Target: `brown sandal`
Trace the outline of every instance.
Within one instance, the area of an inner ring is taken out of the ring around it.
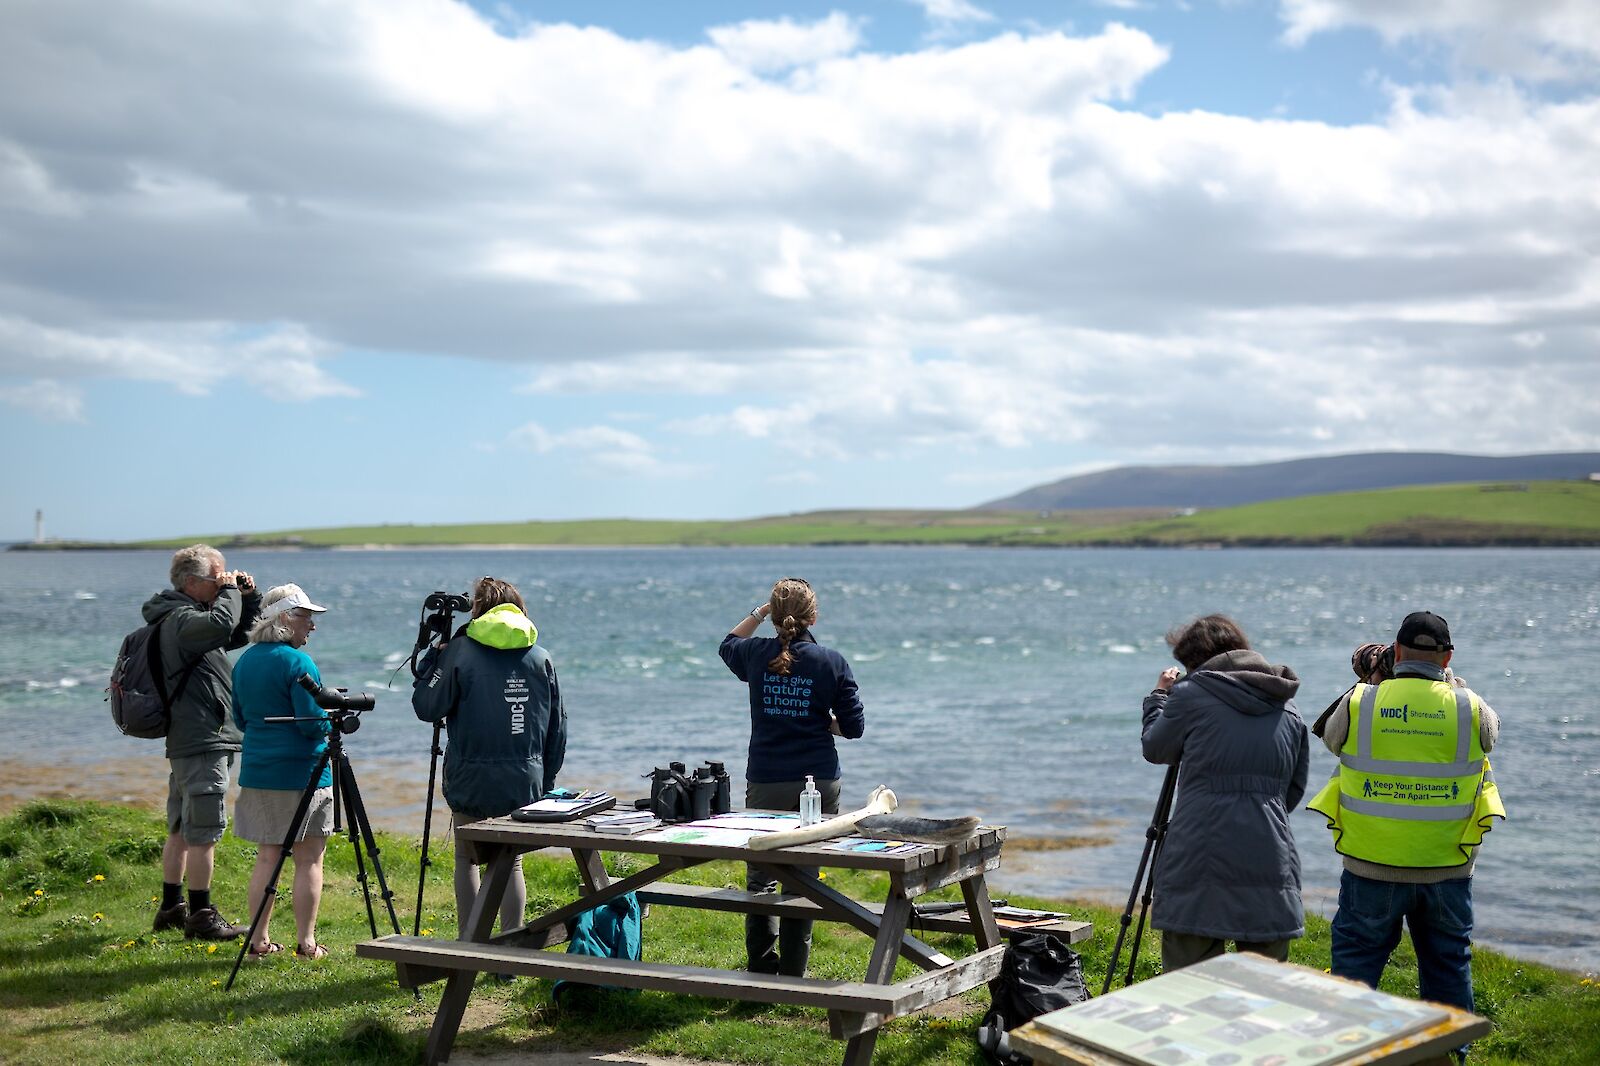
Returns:
[[[281,953],[285,950],[282,944],[270,941],[264,948],[258,951],[253,944],[247,949],[246,958],[252,960],[259,960],[274,954]]]
[[[328,950],[322,943],[317,943],[308,950],[302,944],[297,944],[294,950],[295,957],[299,959],[318,960],[325,958],[328,954]]]

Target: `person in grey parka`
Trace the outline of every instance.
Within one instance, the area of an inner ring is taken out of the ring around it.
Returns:
[[[1176,797],[1155,870],[1152,926],[1162,931],[1162,969],[1169,971],[1221,954],[1229,940],[1239,949],[1286,961],[1290,942],[1304,933],[1299,860],[1288,816],[1305,795],[1309,765],[1308,731],[1292,700],[1300,681],[1288,666],[1273,666],[1251,648],[1238,625],[1223,615],[1209,615],[1172,630],[1166,639],[1188,676],[1167,668],[1143,703],[1142,748],[1147,762],[1179,765]]]

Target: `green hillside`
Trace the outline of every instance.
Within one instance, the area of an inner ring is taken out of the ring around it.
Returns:
[[[202,540],[225,547],[280,546],[333,547],[375,545],[410,547],[473,545],[587,546],[703,546],[913,544],[1027,546],[1344,545],[1577,546],[1600,545],[1600,484],[1572,481],[1423,486],[1293,498],[1177,516],[1152,510],[1006,511],[828,511],[727,522],[606,519],[576,521],[439,525],[391,525],[290,530],[258,534],[213,534],[141,542],[140,547],[171,547]]]
[[[1600,485],[1583,482],[1533,482],[1424,486],[1295,498],[1222,509],[1106,530],[1110,537],[1138,542],[1181,544],[1203,542],[1244,544],[1283,543],[1373,545],[1600,544]]]

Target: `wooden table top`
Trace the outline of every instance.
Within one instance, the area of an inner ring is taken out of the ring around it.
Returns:
[[[1005,826],[981,826],[961,844],[948,846],[918,845],[914,851],[892,854],[835,850],[825,846],[840,838],[762,852],[743,846],[643,839],[656,831],[637,834],[603,834],[585,828],[582,818],[571,822],[524,822],[501,816],[459,826],[456,833],[469,841],[509,845],[525,850],[560,848],[682,857],[704,861],[722,859],[777,865],[797,865],[863,869],[905,874],[946,862],[950,858],[985,849],[1005,840]],[[734,811],[734,815],[745,813],[775,813]]]

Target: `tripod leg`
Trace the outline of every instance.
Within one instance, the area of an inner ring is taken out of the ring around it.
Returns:
[[[1177,768],[1175,764],[1168,768],[1151,822],[1147,829],[1145,843],[1127,901],[1120,917],[1119,929],[1111,957],[1108,962],[1101,995],[1108,993],[1117,970],[1125,938],[1132,921],[1132,913],[1142,887],[1148,880],[1153,885],[1154,859],[1158,838],[1164,834],[1166,821],[1176,780]],[[1133,957],[1137,958],[1138,942],[1136,937],[1132,952]],[[1141,912],[1140,929],[1142,934],[1144,916]],[[1127,981],[1131,981],[1132,967],[1131,962]],[[1150,897],[1148,888],[1145,899],[1147,907]]]
[[[1153,898],[1154,882],[1167,830],[1177,775],[1177,764],[1173,764],[1168,771],[1151,825],[1148,841],[1151,846],[1151,858],[1125,979],[1125,985],[1133,983],[1136,964],[1147,917]]]
[[[443,753],[439,746],[441,726],[435,723],[430,753],[430,767],[425,806],[425,814],[422,838],[416,906],[414,922],[413,936],[420,935],[424,891],[428,869],[430,865],[429,854],[431,831],[431,820],[435,789],[437,761]]]
[[[267,884],[225,986],[225,991],[231,989],[247,952],[255,940],[256,933],[263,921],[270,902],[276,900],[278,883],[284,866],[297,839],[323,771],[329,763],[330,753],[325,750],[315,767],[293,814],[271,877]]]
[[[386,908],[393,931],[398,935],[401,931],[393,901],[394,893],[389,889],[380,861],[380,850],[352,769],[347,757],[341,766],[345,781],[344,791],[352,814],[351,823],[359,831],[360,837],[369,858],[379,887],[380,897]]]
[[[377,937],[377,926],[370,885],[368,881],[353,796],[346,776],[348,769],[342,750],[334,760],[334,776],[337,799],[343,803],[346,823],[345,828],[351,844],[357,871],[357,881],[363,893],[371,935]]]

